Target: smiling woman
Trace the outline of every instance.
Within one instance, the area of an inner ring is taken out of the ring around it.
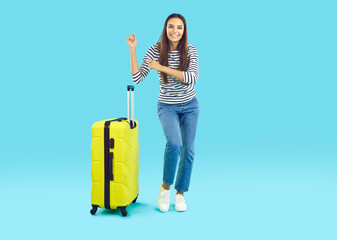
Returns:
[[[185,18],[179,14],[172,14],[166,19],[159,42],[151,46],[145,55],[143,62],[139,69],[136,56],[136,48],[137,42],[135,34],[131,34],[126,40],[130,48],[131,66],[131,73],[133,81],[137,84],[144,80],[151,69],[157,70],[159,78],[160,89],[158,107],[158,115],[167,140],[164,156],[163,182],[161,186],[158,201],[159,209],[163,212],[167,212],[170,205],[170,185],[173,184],[179,157],[180,157],[179,165],[175,182],[175,188],[177,192],[174,203],[176,211],[187,211],[187,206],[183,194],[188,191],[194,159],[194,146],[197,126],[199,115],[199,105],[194,87],[198,79],[199,72],[198,61],[198,54],[196,48],[188,43],[187,38],[187,27]]]
[[[184,71],[187,67],[187,57],[188,59],[187,52],[188,47],[187,40],[187,29],[186,22],[185,18],[173,14],[169,17],[167,19],[164,25],[163,31],[161,37],[161,41],[156,44],[160,47],[160,52],[159,63],[163,66],[168,66],[168,52],[171,51],[178,50],[180,53],[180,60],[178,69]],[[168,75],[172,76],[178,79],[184,83],[184,79],[183,72],[179,71],[173,71],[167,68],[161,68],[160,75],[165,85],[168,83],[167,76]],[[150,69],[151,67],[151,63],[154,61],[150,61]]]

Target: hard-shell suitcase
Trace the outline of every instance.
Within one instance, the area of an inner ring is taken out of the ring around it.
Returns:
[[[114,209],[120,208],[123,217],[127,215],[126,207],[131,203],[135,203],[139,193],[138,174],[139,165],[138,164],[138,152],[139,148],[138,137],[138,121],[134,120],[133,94],[134,90],[134,86],[128,86],[127,97],[128,95],[128,118],[109,119],[97,122],[92,127],[92,143],[91,150],[92,164],[91,175],[92,181],[91,202],[92,208],[90,212],[93,216],[96,212],[97,208]],[[130,91],[131,89],[132,109],[132,119],[130,120]]]

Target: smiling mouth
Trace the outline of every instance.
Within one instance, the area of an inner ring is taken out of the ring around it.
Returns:
[[[180,35],[171,35],[171,34],[169,35],[173,38],[176,38]]]

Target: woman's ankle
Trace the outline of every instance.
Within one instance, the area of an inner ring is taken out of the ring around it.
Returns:
[[[166,190],[170,190],[170,185],[167,185],[167,184],[163,182],[162,185],[162,187]]]

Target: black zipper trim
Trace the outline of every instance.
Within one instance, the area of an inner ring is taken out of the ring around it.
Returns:
[[[106,209],[111,209],[110,202],[110,181],[113,181],[113,152],[110,152],[110,147],[114,149],[114,144],[110,143],[110,123],[116,121],[121,122],[122,120],[126,120],[126,118],[117,118],[119,119],[110,120],[105,122],[104,129],[104,170],[105,174],[104,179],[105,182],[104,187],[105,185],[104,192],[104,204]],[[132,127],[131,123],[131,129],[136,126]],[[113,142],[114,143],[114,140],[112,140]]]
[[[104,133],[104,161],[105,170],[104,168],[105,174],[105,182],[104,187],[105,185],[105,190],[104,204],[106,209],[110,209],[111,208],[110,205],[110,173],[112,174],[112,161],[110,161],[110,152],[109,148],[110,130],[110,125],[111,121],[107,121],[105,122]]]

